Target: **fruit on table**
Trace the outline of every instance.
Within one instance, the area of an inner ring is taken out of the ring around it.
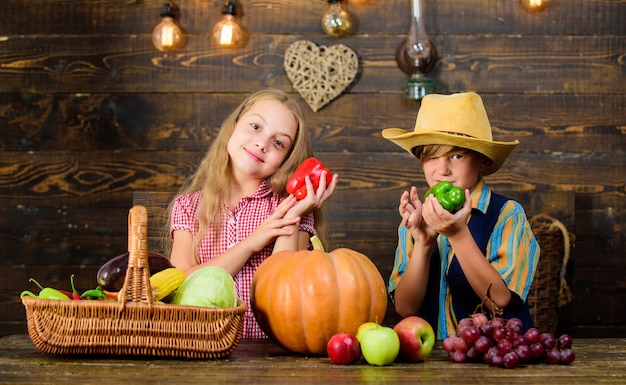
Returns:
[[[357,340],[359,340],[360,341],[362,334],[367,330],[378,326],[379,324],[376,322],[375,322],[369,321],[371,322],[366,322],[360,325],[357,330],[356,336]]]
[[[349,365],[355,363],[360,359],[361,355],[360,343],[359,342],[354,334],[346,333],[337,333],[328,341],[327,348],[327,353],[330,359],[335,363],[345,365]]]
[[[332,175],[329,170],[318,160],[312,157],[304,160],[298,167],[292,176],[288,181],[286,187],[287,192],[294,195],[299,201],[305,198],[307,194],[307,190],[305,177],[309,176],[314,189],[318,189],[322,171],[326,171],[326,182],[328,186],[332,179]]]
[[[572,347],[572,337],[568,334],[563,334],[556,338],[552,333],[540,332],[535,326],[524,331],[521,321],[515,317],[505,321],[501,318],[496,317],[485,322],[483,317],[474,316],[459,320],[456,331],[443,340],[443,349],[448,352],[449,358],[456,363],[482,361],[492,366],[512,369],[522,364],[540,363],[568,365],[575,361],[575,353]],[[476,339],[476,330],[478,330],[478,336]]]
[[[369,364],[379,366],[384,366],[392,364],[396,359],[400,350],[400,340],[397,333],[391,328],[386,326],[378,325],[376,327],[368,328],[362,333],[360,342],[361,346],[361,351],[365,359]]]
[[[402,319],[393,328],[398,335],[400,342],[400,346],[399,359],[405,362],[417,362],[424,361],[429,356],[433,349],[435,344],[435,334],[431,325],[423,318],[416,316],[410,316]],[[476,340],[479,335],[478,329],[476,327]]]
[[[425,199],[432,194],[442,206],[446,210],[453,213],[460,209],[463,205],[465,200],[465,194],[462,188],[454,186],[449,182],[445,181],[441,181],[427,191],[423,199]]]
[[[329,252],[321,250],[319,244],[315,243],[315,250],[281,251],[270,256],[258,267],[253,279],[251,289],[251,308],[262,330],[279,345],[290,351],[303,354],[322,355],[326,353],[327,343],[334,334],[341,333],[356,334],[358,327],[365,322],[383,320],[387,306],[387,295],[384,281],[376,266],[368,257],[354,250],[342,248]]]
[[[97,282],[105,291],[116,292],[122,289],[128,265],[129,252],[125,253],[113,258],[102,265],[97,274]],[[173,267],[170,261],[164,256],[160,254],[150,252],[148,255],[148,261],[150,274],[152,275],[165,269]]]

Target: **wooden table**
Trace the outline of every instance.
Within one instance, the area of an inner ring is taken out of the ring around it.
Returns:
[[[413,364],[395,364],[384,367],[371,366],[363,361],[351,366],[334,365],[327,357],[304,357],[286,351],[266,340],[243,340],[230,357],[217,360],[199,360],[123,357],[68,357],[45,354],[34,348],[27,335],[11,335],[0,339],[0,383],[31,384],[96,384],[100,385],[121,384],[275,384],[356,384],[360,383],[465,384],[569,384],[626,384],[626,339],[574,339],[574,348],[577,355],[574,363],[568,366],[535,364],[509,369],[490,367],[483,363],[469,363],[457,364],[449,361],[439,343],[426,362]]]

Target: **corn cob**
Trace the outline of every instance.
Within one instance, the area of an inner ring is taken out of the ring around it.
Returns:
[[[177,268],[171,267],[154,274],[150,278],[150,284],[152,292],[153,301],[159,301],[171,294],[182,284],[186,277],[183,271]]]

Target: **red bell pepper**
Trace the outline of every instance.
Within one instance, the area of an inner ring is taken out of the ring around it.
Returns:
[[[322,171],[326,171],[326,181],[327,185],[331,183],[332,175],[329,170],[318,160],[312,157],[303,161],[298,167],[292,176],[288,181],[286,186],[287,192],[294,195],[298,201],[305,198],[307,194],[305,176],[309,176],[313,185],[314,189],[318,189]]]

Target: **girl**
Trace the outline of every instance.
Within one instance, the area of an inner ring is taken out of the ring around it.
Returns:
[[[301,201],[286,193],[286,182],[301,162],[313,154],[310,137],[299,105],[280,90],[266,89],[253,94],[237,107],[225,121],[189,184],[182,188],[170,207],[172,248],[170,258],[173,265],[181,269],[188,275],[204,266],[217,265],[227,270],[235,279],[239,297],[249,305],[244,318],[243,338],[266,338],[257,323],[250,307],[250,285],[256,269],[270,255],[282,250],[299,250],[308,248],[310,236],[318,234],[322,238],[324,234],[321,205],[333,194],[339,176],[334,174],[330,184],[326,185],[325,174],[321,176],[319,187],[315,190],[307,176],[307,196]]]

